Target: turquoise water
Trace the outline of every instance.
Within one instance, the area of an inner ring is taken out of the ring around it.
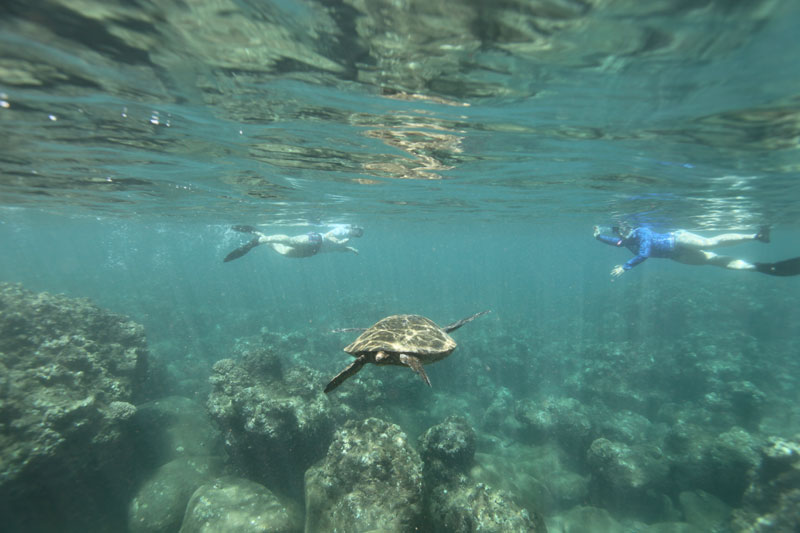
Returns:
[[[0,281],[20,282],[28,289],[88,298],[145,326],[151,355],[170,371],[171,392],[205,404],[212,363],[233,355],[238,341],[269,331],[308,339],[303,351],[286,342],[273,346],[327,377],[351,361],[341,350],[353,337],[329,333],[332,328],[365,327],[392,313],[419,313],[443,325],[487,308],[493,312],[453,334],[460,346],[451,357],[427,369],[434,387],[413,389],[438,408],[374,411],[415,436],[469,405],[481,453],[497,455],[489,443],[533,447],[517,430],[484,424],[480,414],[496,392],[507,388],[515,402],[577,396],[584,405],[622,412],[606,388],[590,386],[596,372],[618,373],[624,390],[671,389],[668,403],[695,402],[745,381],[767,395],[757,424],[747,428],[756,439],[800,433],[797,403],[800,281],[650,259],[613,282],[609,271],[632,256],[592,240],[592,226],[629,222],[667,231],[682,228],[705,235],[772,227],[771,244],[745,243],[724,252],[748,261],[769,262],[800,256],[800,195],[799,4],[791,1],[573,1],[445,2],[279,1],[105,2],[85,1],[4,2],[0,9]],[[234,262],[222,263],[226,254],[251,238],[230,229],[233,224],[257,225],[264,233],[305,234],[339,223],[359,224],[366,232],[352,243],[360,252],[288,260],[262,245]],[[660,383],[658,377],[688,363],[677,354],[688,352],[736,366],[699,387],[689,378]],[[609,508],[619,520],[684,521],[687,513],[630,515],[587,496],[583,504]],[[553,531],[561,531],[567,503],[542,510]],[[640,413],[667,429],[678,420],[651,406]],[[406,369],[369,367],[359,375],[391,379]],[[529,493],[517,493],[518,504],[539,510]],[[611,353],[626,353],[619,366],[605,366]],[[652,373],[623,372],[650,360]],[[702,488],[723,499],[731,495],[686,483],[679,490]],[[714,428],[720,435],[743,421]],[[728,498],[731,508],[749,504]],[[663,491],[678,502],[676,488]]]

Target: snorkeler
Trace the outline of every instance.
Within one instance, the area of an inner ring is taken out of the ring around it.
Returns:
[[[308,257],[321,253],[338,252],[352,252],[358,255],[358,250],[348,245],[351,238],[362,236],[364,231],[361,227],[349,225],[338,225],[324,234],[313,232],[297,236],[277,235],[265,235],[252,226],[240,226],[232,226],[232,230],[257,235],[254,239],[229,253],[223,261],[228,262],[243,256],[256,246],[263,244],[268,244],[278,253],[287,257],[299,258]]]
[[[707,238],[682,230],[666,233],[656,233],[646,227],[633,228],[624,226],[611,228],[613,235],[602,235],[599,227],[594,225],[593,232],[595,239],[610,245],[627,248],[636,255],[623,265],[617,265],[611,270],[612,277],[618,277],[650,257],[671,259],[682,264],[695,265],[711,265],[733,270],[753,271],[776,276],[792,276],[800,274],[800,257],[773,263],[750,263],[743,260],[717,254],[706,249],[743,243],[750,241],[770,242],[769,227],[763,227],[755,234],[725,234]]]

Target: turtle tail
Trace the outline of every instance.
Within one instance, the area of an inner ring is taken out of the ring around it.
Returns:
[[[481,316],[490,312],[490,310],[486,310],[475,314],[448,325],[442,328],[445,332],[449,333],[455,330],[477,318]]]
[[[342,384],[345,380],[354,375],[363,367],[366,362],[366,356],[360,356],[332,379],[325,388],[324,391],[327,394]]]

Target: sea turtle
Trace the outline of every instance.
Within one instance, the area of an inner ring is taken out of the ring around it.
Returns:
[[[448,334],[489,311],[487,310],[473,315],[441,328],[431,320],[419,315],[393,315],[382,319],[366,330],[355,328],[341,329],[334,332],[353,331],[364,331],[359,337],[343,350],[357,359],[331,380],[324,390],[325,394],[332,391],[347,379],[355,374],[367,363],[382,365],[396,365],[407,366],[415,372],[430,386],[430,381],[423,369],[423,365],[438,361],[450,355],[457,346],[455,342]]]

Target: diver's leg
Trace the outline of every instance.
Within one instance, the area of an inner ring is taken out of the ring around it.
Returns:
[[[709,265],[734,270],[756,270],[756,265],[747,262],[743,260],[716,254],[705,250],[683,249],[671,259],[677,262],[684,264],[695,265]]]
[[[286,256],[290,256],[295,249],[292,247],[284,244],[278,243],[269,243],[271,248],[276,252],[282,255]]]
[[[237,259],[248,253],[251,249],[261,244],[258,238],[256,238],[230,252],[224,259],[224,262],[229,262],[233,260]]]
[[[740,234],[734,233],[724,234],[709,238],[698,235],[683,230],[679,230],[674,233],[677,247],[682,247],[700,250],[723,246],[729,246],[751,241],[756,240],[768,241],[768,235],[765,240],[764,236],[761,232],[752,234]]]
[[[281,234],[271,235],[266,235],[262,233],[257,233],[260,244],[271,244],[276,243],[287,244],[291,244],[293,238],[286,235]]]
[[[303,258],[312,256],[319,252],[320,245],[313,243],[309,235],[300,235],[292,237],[282,236],[270,236],[271,241],[267,241],[276,252],[284,256],[294,258]],[[274,237],[280,237],[285,239],[277,239]]]

